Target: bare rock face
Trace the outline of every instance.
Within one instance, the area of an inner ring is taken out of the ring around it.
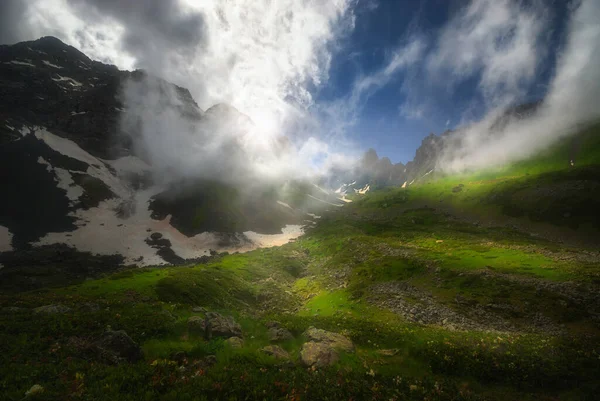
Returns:
[[[266,354],[274,357],[277,359],[283,359],[287,360],[291,359],[289,353],[279,346],[275,345],[270,345],[261,349],[262,352]]]

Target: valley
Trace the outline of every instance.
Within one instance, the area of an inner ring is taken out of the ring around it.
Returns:
[[[118,267],[115,272],[100,272],[84,281],[55,281],[34,291],[5,288],[0,297],[0,389],[6,400],[20,400],[29,391],[28,399],[163,400],[259,399],[264,400],[340,400],[593,400],[600,390],[597,374],[600,369],[600,240],[597,210],[600,206],[599,128],[596,124],[575,136],[583,144],[572,166],[568,139],[523,162],[469,174],[455,175],[430,174],[406,187],[390,187],[349,195],[353,202],[330,208],[304,229],[304,235],[284,245],[241,253],[218,253],[203,261],[164,267]],[[30,268],[30,276],[44,273]]]

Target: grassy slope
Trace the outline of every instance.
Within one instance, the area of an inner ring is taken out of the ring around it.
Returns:
[[[597,248],[589,248],[587,241],[561,242],[557,239],[584,238],[598,228],[589,184],[598,178],[598,135],[587,133],[575,167],[569,167],[560,145],[537,158],[498,171],[458,177],[443,177],[408,188],[379,191],[328,214],[301,240],[281,247],[221,257],[207,265],[128,271],[74,286],[0,297],[1,306],[33,307],[59,302],[74,308],[74,312],[57,316],[37,316],[28,311],[0,312],[0,390],[6,400],[20,400],[30,386],[37,383],[47,388],[41,398],[102,400],[269,399],[371,399],[460,400],[592,399],[600,391],[597,374],[600,368],[598,323],[592,316],[597,307],[600,266]],[[356,354],[345,355],[337,366],[325,369],[282,366],[257,350],[268,344],[265,322],[278,319],[297,336],[282,345],[297,359],[302,342],[301,333],[310,325],[347,334],[357,346]],[[108,327],[125,330],[144,347],[145,360],[135,364],[112,366],[85,360],[69,345],[69,337],[92,338]],[[231,349],[218,339],[206,341],[187,332],[186,321],[194,304],[233,315],[242,324],[246,343],[241,350]],[[420,324],[426,304],[463,316],[483,318],[479,327],[461,330],[461,322]],[[218,363],[210,369],[192,368],[193,361],[216,354]],[[519,191],[542,189],[544,204],[523,201],[534,195],[519,196]],[[531,231],[553,227],[553,236],[531,235]],[[416,315],[397,308],[395,302],[413,307]],[[175,363],[174,353],[185,351],[187,360]],[[379,349],[398,349],[394,356],[379,355]],[[494,332],[499,320],[512,328]],[[541,325],[532,325],[532,316],[542,316]],[[583,306],[577,294],[588,294]],[[378,288],[392,288],[397,293],[381,292]],[[570,188],[568,197],[559,188]]]

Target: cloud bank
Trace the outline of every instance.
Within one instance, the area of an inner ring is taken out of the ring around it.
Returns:
[[[466,84],[472,88],[471,100],[462,116],[460,140],[451,140],[438,168],[453,172],[505,163],[529,156],[574,130],[576,125],[598,119],[600,55],[600,3],[596,0],[572,0],[569,9],[569,21],[562,47],[555,61],[550,39],[557,16],[550,0],[472,0],[452,14],[446,23],[433,32],[419,32],[417,24],[411,24],[396,48],[389,49],[384,64],[354,78],[349,93],[332,101],[317,103],[314,96],[328,80],[331,66],[344,38],[354,29],[358,0],[304,1],[290,0],[206,0],[201,2],[193,0],[6,0],[0,4],[0,42],[14,42],[51,34],[75,46],[93,58],[127,69],[140,68],[189,89],[203,111],[219,103],[231,105],[250,118],[248,123],[217,123],[216,115],[231,116],[223,107],[212,110],[214,116],[199,124],[182,119],[170,109],[164,109],[154,95],[158,84],[151,80],[128,85],[124,94],[136,120],[143,120],[142,143],[138,145],[161,171],[203,175],[244,168],[269,177],[276,175],[303,175],[332,166],[347,165],[357,150],[345,135],[360,119],[366,103],[380,90],[394,84],[398,89],[399,115],[407,119],[429,120],[439,97],[454,99]],[[555,65],[545,93],[545,99],[535,118],[509,122],[500,131],[494,123],[505,108],[526,101],[548,64]],[[484,111],[484,118],[474,124],[471,110]],[[365,8],[376,9],[376,3],[370,0]]]
[[[534,114],[524,119],[514,119],[501,129],[496,129],[495,124],[499,115],[503,112],[503,108],[494,108],[480,121],[464,128],[455,139],[450,141],[439,165],[442,170],[453,172],[499,165],[526,158],[547,147],[560,138],[579,131],[587,124],[597,122],[600,118],[600,110],[597,106],[600,101],[600,22],[600,3],[593,0],[585,0],[575,5],[568,24],[566,45],[556,61],[556,70],[547,93],[542,104]],[[513,96],[518,99],[520,83],[513,78],[505,78],[510,71],[507,67],[506,73],[502,72],[497,75],[508,91],[491,89],[492,96]],[[535,51],[526,57],[516,57],[523,62],[515,64],[514,73],[520,79],[527,80],[531,73],[527,69],[523,70],[517,67],[525,65],[533,68],[535,59],[539,58],[539,51]],[[524,29],[528,34],[529,42],[533,44],[534,30]],[[492,57],[488,68],[497,64]],[[483,84],[484,92],[490,88],[487,84]],[[532,22],[521,22],[529,27]],[[520,42],[528,42],[524,39]]]
[[[144,121],[141,139],[147,142],[139,145],[157,168],[188,175],[195,169],[204,175],[210,172],[231,170],[234,155],[214,153],[231,150],[234,142],[242,149],[245,157],[234,162],[258,173],[303,175],[315,168],[321,168],[344,157],[334,152],[322,127],[310,114],[314,103],[312,93],[326,82],[338,40],[353,29],[355,0],[311,1],[281,0],[188,1],[182,0],[29,0],[26,7],[12,1],[1,6],[12,15],[19,15],[23,29],[4,27],[0,32],[3,41],[31,40],[43,35],[53,35],[78,48],[92,58],[112,63],[124,69],[142,68],[151,74],[188,88],[203,111],[216,104],[229,104],[250,118],[251,123],[232,129],[231,122],[220,125],[210,119],[198,125],[181,119],[171,110],[161,110],[156,94],[169,93],[152,79],[126,85],[124,98],[136,121]],[[283,135],[287,135],[289,152],[283,161],[280,149]],[[168,101],[176,104],[176,96]],[[126,128],[132,121],[124,121]]]

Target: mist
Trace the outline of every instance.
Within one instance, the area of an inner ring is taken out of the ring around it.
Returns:
[[[600,89],[600,4],[594,0],[569,1],[568,26],[560,43],[549,43],[556,19],[549,1],[473,0],[452,11],[447,21],[430,32],[420,31],[418,21],[408,27],[395,48],[378,49],[385,53],[383,65],[373,65],[368,72],[358,71],[348,88],[326,101],[318,99],[319,90],[329,85],[333,61],[354,48],[346,40],[354,31],[359,8],[377,9],[376,1],[340,0],[329,1],[261,0],[205,1],[181,0],[30,0],[26,6],[13,0],[0,5],[5,24],[0,27],[0,41],[9,42],[35,39],[43,35],[55,35],[95,59],[129,70],[144,69],[148,74],[123,84],[122,96],[127,112],[122,115],[121,132],[133,139],[135,150],[152,165],[160,181],[194,178],[215,178],[233,184],[261,179],[274,180],[313,177],[334,169],[350,169],[362,152],[354,140],[368,137],[368,132],[353,132],[370,100],[390,86],[397,85],[398,119],[426,121],[434,117],[437,97],[457,97],[461,85],[474,82],[475,94],[464,111],[454,135],[444,136],[446,145],[436,168],[449,172],[490,167],[526,158],[600,117],[597,106]],[[528,96],[542,74],[550,68],[553,76],[537,94],[544,99],[534,116],[506,122],[499,128],[496,122],[506,109],[533,100]],[[190,97],[182,100],[180,91],[166,82],[188,89]],[[472,109],[484,109],[483,118],[473,119]],[[428,132],[403,132],[400,126],[398,135],[424,135]]]
[[[438,164],[438,169],[447,172],[458,172],[502,165],[527,158],[550,146],[559,139],[577,132],[587,125],[596,122],[600,119],[600,38],[600,2],[591,0],[573,4],[564,49],[560,52],[556,61],[556,70],[542,103],[533,114],[525,118],[512,118],[499,129],[496,123],[504,112],[506,103],[501,103],[501,107],[492,108],[483,119],[459,129],[456,134],[447,136],[445,147]],[[515,92],[520,89],[517,85],[514,91],[510,90],[503,93],[504,97],[515,95],[512,99],[520,99]],[[517,67],[514,74],[520,74]]]
[[[353,20],[349,0],[332,2],[258,1],[239,1],[224,5],[220,2],[189,2],[190,10],[201,15],[203,38],[192,50],[182,54],[180,49],[163,48],[160,52],[173,53],[172,60],[153,62],[155,56],[145,54],[138,61],[150,74],[141,80],[127,82],[123,88],[123,97],[127,112],[123,114],[123,133],[136,132],[135,141],[136,147],[163,180],[186,178],[215,178],[220,181],[237,185],[260,180],[275,181],[310,177],[340,158],[331,148],[310,109],[314,104],[311,92],[326,81],[336,42],[352,28]],[[182,112],[181,108],[186,107],[173,89],[151,76],[165,77],[189,89],[199,110]]]

